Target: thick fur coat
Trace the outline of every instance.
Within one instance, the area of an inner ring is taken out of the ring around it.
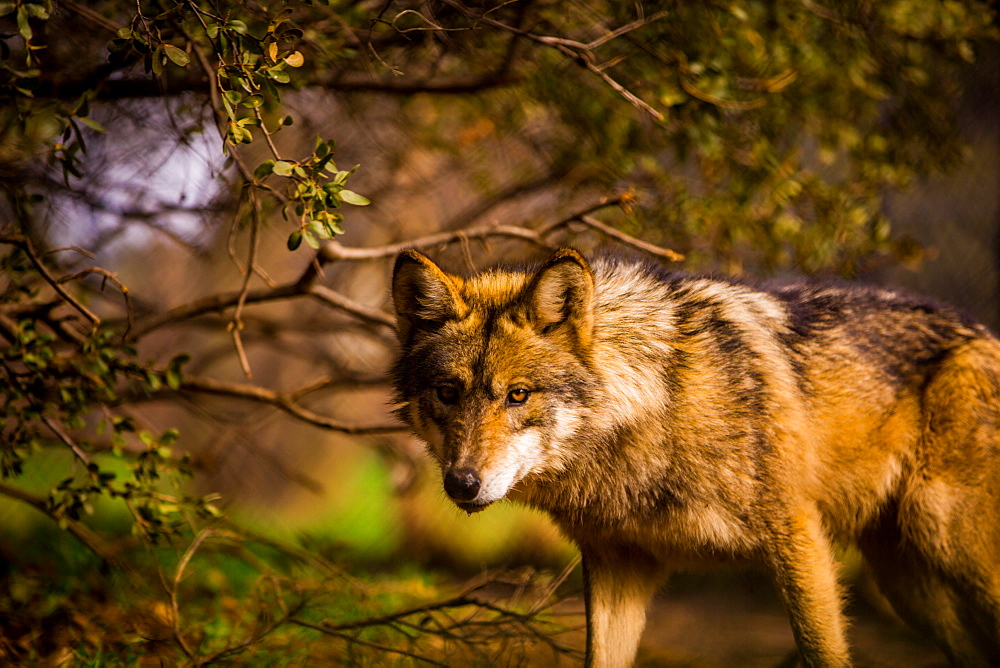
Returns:
[[[667,273],[653,265],[610,258],[588,260],[566,248],[534,270],[491,270],[468,278],[450,274],[414,250],[397,258],[393,280],[401,353],[394,374],[403,416],[442,467],[445,490],[460,508],[475,512],[502,498],[516,499],[547,512],[582,551],[586,584],[589,664],[621,667],[633,662],[651,595],[672,569],[706,560],[757,561],[770,569],[784,598],[800,651],[806,665],[844,665],[850,661],[834,552],[836,544],[857,544],[883,592],[903,619],[932,635],[956,664],[1000,664],[1000,344],[983,327],[947,308],[880,289],[806,284],[757,288],[736,282]]]

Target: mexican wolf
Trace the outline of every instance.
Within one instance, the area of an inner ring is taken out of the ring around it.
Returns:
[[[671,570],[707,560],[761,563],[769,569],[783,597],[802,658],[807,665],[847,665],[850,661],[834,545],[857,544],[883,593],[904,620],[935,638],[955,664],[1000,664],[1000,344],[984,327],[939,305],[880,289],[804,283],[756,288],[735,281],[692,277],[609,256],[588,261],[574,250],[562,249],[534,270],[492,270],[466,278],[446,273],[424,255],[411,250],[398,255],[392,281],[401,353],[394,371],[401,415],[440,463],[446,492],[459,507],[472,513],[508,497],[546,511],[581,550],[584,565],[590,666],[626,666],[634,660],[650,597]]]

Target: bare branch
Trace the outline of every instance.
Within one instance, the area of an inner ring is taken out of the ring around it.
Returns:
[[[620,231],[590,216],[579,216],[576,220],[600,232],[605,235],[653,255],[659,256],[671,261],[684,261],[684,255],[670,249],[664,248],[642,240]]]
[[[294,400],[295,393],[285,394],[255,385],[229,383],[205,377],[185,376],[180,386],[182,390],[240,398],[270,405],[280,409],[292,416],[316,427],[337,432],[355,435],[372,435],[405,432],[408,428],[401,424],[384,424],[362,425],[349,423],[322,415],[300,405]]]
[[[538,35],[493,19],[485,15],[475,16],[462,4],[454,0],[444,0],[451,6],[464,14],[493,27],[518,35],[524,38],[557,50],[581,66],[598,76],[614,90],[636,108],[650,115],[658,121],[665,120],[663,114],[624,87],[594,63],[593,50],[598,46],[619,35],[624,34],[665,16],[665,12],[656,13],[651,18],[630,23],[590,43],[584,43],[574,40],[552,36]]]
[[[669,12],[665,10],[655,13],[647,17],[642,17],[633,22],[620,27],[588,43],[585,47],[589,50],[595,49],[607,42],[637,29],[643,27],[668,16]]]
[[[65,432],[59,425],[47,416],[43,414],[40,418],[43,423],[68,447],[81,462],[86,465],[90,464],[90,460],[88,456]]]
[[[251,368],[243,344],[241,334],[243,327],[242,313],[245,305],[251,279],[254,273],[259,242],[258,231],[260,224],[260,212],[255,191],[249,190],[249,203],[252,209],[250,239],[247,263],[243,270],[243,281],[231,321],[228,327],[232,335],[237,354],[243,373],[248,380],[252,378]]]
[[[294,618],[289,621],[355,643],[361,630],[379,627],[387,629],[414,641],[413,633],[424,636],[436,636],[442,640],[462,645],[473,651],[495,648],[498,643],[519,637],[528,638],[546,645],[556,654],[579,657],[580,652],[574,648],[560,644],[554,636],[571,629],[551,628],[555,623],[541,616],[554,602],[552,592],[578,562],[573,562],[556,581],[553,586],[540,589],[543,599],[530,606],[526,613],[484,599],[482,590],[494,584],[510,584],[490,577],[470,586],[463,592],[451,598],[400,610],[392,613],[343,622],[326,621],[315,623]]]
[[[85,317],[95,326],[100,323],[100,318],[88,309],[64,289],[60,281],[54,277],[42,261],[31,242],[27,237],[20,235],[0,235],[0,242],[16,246],[23,250],[44,280],[55,290],[60,297]]]
[[[351,299],[323,285],[316,284],[308,287],[308,294],[320,301],[352,315],[371,324],[384,326],[395,332],[395,318],[389,314]]]
[[[218,312],[234,306],[239,302],[243,291],[232,291],[208,296],[151,317],[134,328],[129,339],[136,340],[154,330],[169,324],[186,320],[209,313]],[[289,284],[272,288],[265,288],[248,291],[244,298],[244,303],[260,303],[302,296],[304,293],[298,284]]]
[[[102,292],[105,285],[109,280],[117,287],[123,296],[125,303],[127,327],[123,333],[123,338],[127,338],[129,332],[134,325],[133,318],[133,313],[128,288],[118,280],[117,275],[99,267],[92,267],[59,279],[59,283],[64,283],[82,278],[92,274],[97,274],[103,277],[101,288]]]
[[[660,247],[627,234],[590,217],[595,211],[614,206],[628,206],[635,198],[630,192],[611,198],[603,198],[564,218],[535,229],[520,226],[502,225],[486,225],[428,235],[405,241],[376,247],[346,247],[335,241],[327,241],[320,247],[319,256],[324,262],[370,260],[391,257],[408,248],[425,248],[474,239],[493,237],[516,238],[549,249],[555,249],[554,244],[547,238],[556,230],[574,222],[580,222],[613,239],[648,253],[674,261],[683,260],[684,256],[672,250]]]
[[[323,261],[330,262],[341,260],[353,261],[377,259],[391,257],[408,248],[425,248],[447,244],[463,239],[480,239],[490,237],[507,237],[516,238],[548,248],[552,247],[534,231],[523,227],[505,225],[486,225],[455,231],[437,233],[402,242],[376,247],[345,247],[335,241],[328,241],[321,245],[320,256]]]
[[[315,630],[325,634],[341,638],[349,642],[373,648],[388,653],[396,654],[410,658],[420,662],[426,663],[437,666],[447,666],[447,664],[401,649],[361,639],[343,632],[329,629],[320,624],[316,624],[308,621],[293,617],[288,621],[292,624]]]

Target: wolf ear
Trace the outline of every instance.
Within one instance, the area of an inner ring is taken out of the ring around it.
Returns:
[[[578,345],[585,350],[589,348],[593,334],[594,286],[593,275],[585,259],[575,250],[563,248],[552,255],[536,274],[529,289],[530,300],[529,305],[531,319],[543,334],[565,328],[575,339]]]
[[[416,329],[434,327],[448,320],[461,317],[467,311],[454,281],[431,260],[417,251],[405,250],[396,258],[392,282],[392,294],[397,317],[397,329],[400,341],[408,342]]]

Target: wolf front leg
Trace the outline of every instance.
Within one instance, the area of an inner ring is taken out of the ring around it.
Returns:
[[[646,555],[626,549],[583,549],[583,569],[585,590],[587,625],[586,667],[591,668],[626,668],[633,664],[645,624],[647,606],[660,581],[656,567]]]
[[[827,536],[818,510],[809,507],[795,510],[773,524],[770,542],[770,557],[777,584],[785,601],[794,635],[804,665],[830,667],[851,665],[846,637],[846,624],[842,609],[843,605],[834,551]]]

